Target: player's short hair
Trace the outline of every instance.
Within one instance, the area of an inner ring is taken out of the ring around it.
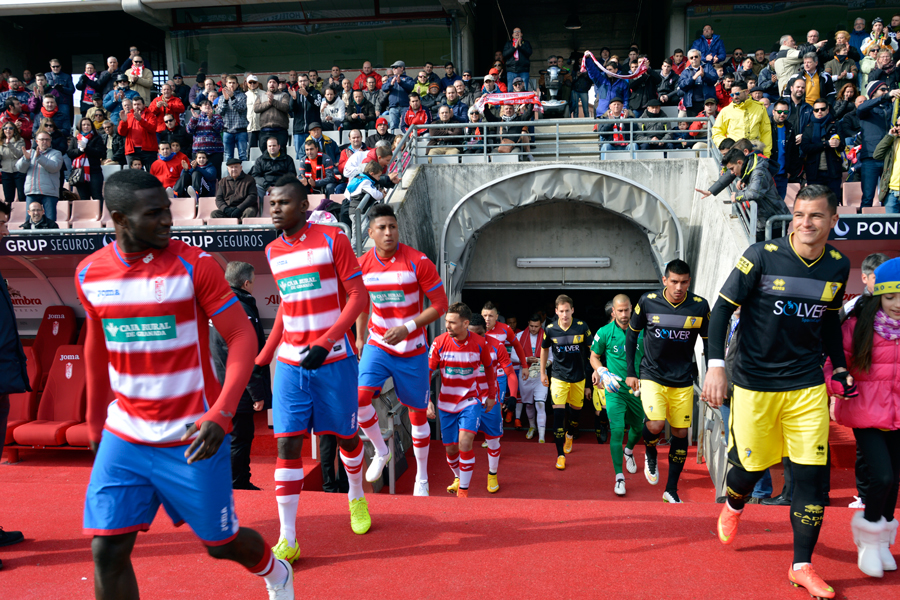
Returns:
[[[874,253],[867,256],[861,263],[861,270],[863,274],[868,275],[874,273],[875,269],[885,262],[889,261],[889,257],[882,253]]]
[[[747,158],[737,144],[730,149],[728,151],[724,156],[721,163],[723,167],[727,167],[729,165],[735,165],[739,161],[746,164]]]
[[[486,329],[486,322],[484,318],[479,314],[473,313],[469,320],[470,327],[480,327]]]
[[[490,301],[489,301],[484,304],[482,310],[493,310],[499,313],[497,306]]]
[[[731,88],[735,88],[736,87],[742,90],[746,90],[748,87],[746,81],[741,80],[743,81],[735,81],[731,84]]]
[[[416,92],[410,92],[408,95],[409,98],[420,98],[420,95]]]
[[[145,190],[158,188],[162,189],[163,185],[157,178],[146,171],[135,169],[127,169],[114,172],[105,182],[104,189],[104,197],[107,208],[110,212],[118,212],[124,214],[130,214],[139,203],[135,193]]]
[[[685,275],[691,275],[690,266],[684,261],[680,259],[675,259],[666,264],[665,275],[667,278],[670,274]]]
[[[816,53],[814,52],[809,52],[805,54],[804,53],[803,59],[811,59],[814,63],[818,63],[818,58]]]
[[[824,185],[818,184],[814,184],[805,186],[798,194],[795,199],[795,206],[797,201],[810,201],[824,197],[832,214],[836,214],[838,203],[836,195],[832,192],[830,188]]]
[[[234,288],[242,288],[245,282],[249,281],[253,278],[255,270],[252,264],[239,261],[233,261],[228,263],[225,270],[225,278],[229,285]]]
[[[556,298],[554,307],[558,307],[562,304],[566,304],[566,303],[570,305],[570,307],[574,308],[574,303],[571,297],[564,294],[561,294]]]
[[[544,321],[539,313],[533,313],[529,319],[528,318],[529,323],[532,322],[536,322],[541,323]]]
[[[779,104],[788,107],[790,106],[787,100],[786,101],[783,97],[781,98],[780,98],[774,102],[773,107],[777,107]]]
[[[473,314],[470,308],[466,304],[461,302],[457,302],[449,306],[447,313],[451,313],[456,314],[464,321],[471,321]]]
[[[396,220],[396,215],[392,206],[385,203],[378,203],[370,210],[369,215],[370,223],[374,223],[377,218],[386,217],[392,218]]]
[[[307,199],[308,193],[306,187],[303,186],[295,175],[289,174],[285,174],[278,178],[271,187],[283,187],[290,188],[295,193],[296,193],[301,201]]]

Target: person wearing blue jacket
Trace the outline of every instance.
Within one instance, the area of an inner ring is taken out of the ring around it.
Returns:
[[[702,62],[712,64],[725,62],[726,52],[724,43],[719,36],[714,34],[712,26],[706,24],[703,28],[701,37],[694,41],[691,47],[692,50],[696,49],[700,52]]]
[[[108,113],[113,124],[118,126],[120,118],[119,114],[122,109],[122,100],[127,99],[133,99],[139,97],[138,93],[128,88],[128,80],[127,76],[120,73],[117,77],[114,89],[108,92],[104,98],[103,104]]]
[[[630,95],[629,83],[627,80],[610,77],[600,70],[592,60],[585,60],[586,71],[594,84],[596,98],[595,117],[599,118],[606,113],[613,98],[618,97],[623,100],[624,109],[628,110]],[[609,61],[604,67],[614,73],[618,73],[618,64],[614,61]],[[702,109],[702,99],[700,105]]]
[[[702,62],[701,52],[693,48],[688,52],[689,66],[682,71],[679,79],[677,95],[681,98],[688,116],[693,117],[703,111],[703,105],[706,98],[716,98],[715,88],[718,78],[713,64],[709,62]]]
[[[412,78],[405,75],[405,62],[398,60],[391,65],[392,71],[392,76],[384,78],[382,89],[387,96],[389,128],[396,129],[400,127],[401,117],[409,105],[409,93],[413,91],[415,83]]]

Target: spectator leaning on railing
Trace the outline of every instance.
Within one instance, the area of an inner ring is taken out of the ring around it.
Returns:
[[[430,130],[430,136],[427,146],[427,156],[444,155],[455,155],[460,153],[460,148],[451,146],[460,146],[464,141],[462,136],[464,132],[459,122],[452,113],[450,107],[445,105],[440,107],[439,112],[438,111],[440,128],[435,128]]]

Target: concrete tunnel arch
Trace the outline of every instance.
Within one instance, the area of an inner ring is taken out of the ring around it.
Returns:
[[[684,237],[679,220],[671,206],[659,195],[635,181],[603,170],[581,165],[547,165],[516,172],[491,181],[471,191],[456,203],[444,222],[440,240],[441,274],[451,303],[459,300],[462,288],[466,280],[478,237],[482,230],[511,211],[537,204],[555,201],[575,201],[605,209],[622,217],[636,225],[647,237],[655,264],[659,267],[677,258],[684,259]]]

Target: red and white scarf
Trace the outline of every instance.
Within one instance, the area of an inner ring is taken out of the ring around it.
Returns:
[[[72,168],[83,168],[83,180],[86,182],[90,181],[90,165],[86,153],[82,153],[81,155],[72,160]],[[77,142],[85,141],[85,146],[93,136],[93,133],[86,136],[80,132],[77,135]]]
[[[620,123],[616,124],[614,122],[613,129],[614,132],[619,132],[621,133],[614,133],[613,138],[614,142],[623,142],[626,140],[622,134],[623,128],[623,124]],[[611,117],[614,118],[622,119],[626,118],[626,109],[623,108],[622,113],[617,117]]]
[[[90,86],[86,86],[84,91],[82,93],[82,98],[81,102],[85,104],[89,104],[93,102],[93,97],[95,93],[95,89]],[[96,73],[90,74],[85,73],[84,75],[93,82],[95,82],[98,80],[98,76]]]
[[[541,104],[539,92],[512,92],[510,93],[495,93],[485,94],[477,99],[474,106],[482,113],[485,104],[494,105],[520,105],[531,104],[536,111],[543,112],[543,108]]]
[[[625,74],[614,73],[603,66],[594,56],[590,51],[586,51],[582,59],[581,72],[586,72],[586,61],[589,57],[598,68],[609,77],[626,80],[631,80],[636,79],[646,73],[649,67],[649,60],[645,58],[639,59],[638,69],[635,73]]]

